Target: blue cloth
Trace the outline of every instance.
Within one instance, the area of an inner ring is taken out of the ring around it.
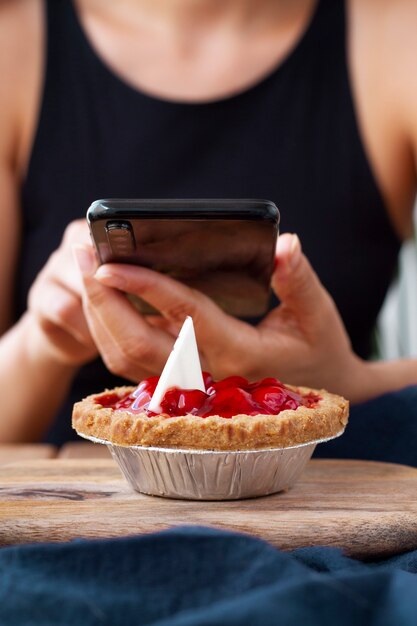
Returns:
[[[400,463],[417,467],[417,386],[411,386],[397,392],[388,394],[362,404],[351,406],[348,426],[343,436],[329,442],[317,446],[314,456],[325,458],[350,458]]]
[[[9,626],[68,625],[94,626],[98,625],[219,626],[256,625],[359,626],[414,626],[417,622],[417,551],[380,563],[364,564],[346,557],[335,548],[310,548],[284,553],[264,542],[248,536],[210,529],[185,527],[145,536],[111,540],[89,541],[80,540],[67,544],[30,545],[5,548],[0,553],[0,624]]]

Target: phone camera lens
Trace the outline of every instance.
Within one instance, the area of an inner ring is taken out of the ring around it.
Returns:
[[[112,221],[107,223],[106,226],[107,238],[113,253],[118,256],[126,257],[134,251],[135,247],[135,243],[132,228],[129,222]]]

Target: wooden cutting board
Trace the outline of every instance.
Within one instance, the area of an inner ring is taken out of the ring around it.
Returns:
[[[115,537],[130,534],[151,532],[178,525],[206,525],[248,533],[264,539],[276,546],[285,549],[316,545],[337,546],[343,548],[346,554],[361,558],[381,557],[417,548],[417,469],[399,465],[356,461],[312,460],[297,484],[288,492],[255,499],[223,502],[201,502],[174,500],[142,495],[132,491],[112,460],[51,459],[14,463],[0,468],[0,545],[45,541],[65,541],[77,538]]]

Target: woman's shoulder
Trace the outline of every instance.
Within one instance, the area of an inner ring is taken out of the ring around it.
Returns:
[[[368,157],[383,194],[393,222],[400,237],[406,238],[412,234],[412,210],[415,193],[415,159],[417,155],[417,75],[416,67],[417,51],[417,0],[346,0],[348,31],[348,52],[352,90],[360,129]]]
[[[35,121],[41,87],[43,68],[44,33],[43,0],[0,0],[0,158],[4,158],[6,152],[15,163],[23,162],[25,150],[27,151],[31,140],[31,134]]]
[[[43,0],[0,0],[0,69],[2,73],[0,86],[5,84],[9,90],[21,78],[27,78],[26,74],[36,61],[38,47],[38,54],[42,49],[42,44],[44,36]]]
[[[350,44],[353,49],[353,53],[360,57],[363,64],[377,73],[367,75],[369,82],[380,80],[386,90],[398,102],[406,95],[413,98],[417,98],[417,74],[416,70],[417,48],[417,0],[347,0],[347,6]],[[415,119],[415,105],[412,112]],[[402,104],[407,103],[405,97]]]

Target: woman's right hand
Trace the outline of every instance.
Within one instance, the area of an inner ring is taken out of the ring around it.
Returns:
[[[82,281],[73,257],[73,245],[87,243],[90,241],[87,223],[82,219],[71,222],[67,227],[59,248],[52,254],[44,267],[38,275],[29,292],[28,305],[28,314],[31,326],[30,338],[33,343],[32,350],[41,351],[54,360],[65,365],[80,366],[93,359],[98,354],[97,349],[89,331],[83,311],[81,295]]]

